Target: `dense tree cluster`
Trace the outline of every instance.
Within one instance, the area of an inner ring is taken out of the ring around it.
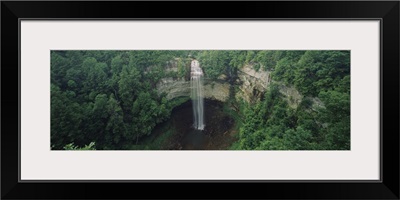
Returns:
[[[240,129],[239,142],[238,149],[287,150],[339,150],[350,149],[350,97],[349,93],[342,93],[337,91],[337,89],[321,92],[319,96],[325,105],[325,108],[321,107],[314,110],[312,107],[310,98],[304,98],[298,107],[294,109],[288,106],[287,101],[282,98],[277,85],[272,85],[270,89],[265,95],[265,99],[253,105],[247,105],[244,111],[245,118]]]
[[[142,136],[150,134],[155,125],[168,118],[172,108],[172,102],[167,102],[166,98],[157,94],[155,87],[160,79],[167,76],[177,77],[184,76],[187,70],[185,60],[178,61],[180,70],[168,72],[164,69],[170,61],[177,57],[184,57],[188,53],[181,51],[51,51],[51,143],[53,149],[63,149],[65,145],[73,143],[78,146],[84,146],[95,141],[97,149],[123,149],[127,145],[134,143]]]
[[[155,89],[159,80],[165,77],[189,78],[190,56],[199,60],[207,78],[212,79],[225,75],[233,86],[239,69],[245,65],[250,65],[257,70],[270,70],[273,82],[261,100],[256,103],[235,102],[234,97],[228,102],[243,105],[240,110],[241,124],[237,143],[233,145],[236,149],[293,150],[324,149],[350,149],[350,51],[267,51],[256,50],[236,51],[221,51],[205,50],[203,51],[51,51],[51,139],[52,149],[128,149],[143,136],[149,135],[157,124],[168,119],[172,109],[181,101],[167,101],[164,95],[159,95]],[[282,84],[294,86],[304,96],[301,102],[295,109],[288,105],[287,99],[283,98],[279,88]],[[316,107],[312,104],[317,99],[321,99],[323,106]],[[172,63],[178,70],[168,70]]]
[[[244,112],[243,124],[240,129],[238,149],[290,150],[302,150],[325,149],[340,150],[350,149],[350,51],[260,51],[249,60],[255,64],[260,64],[265,69],[272,70],[272,77],[275,81],[267,92],[263,100],[253,105],[247,105]],[[292,85],[305,96],[297,108],[290,108],[279,91],[278,85],[282,83]],[[269,59],[268,63],[259,60],[258,54],[268,55]],[[313,107],[313,102],[316,98],[320,99],[324,106]]]

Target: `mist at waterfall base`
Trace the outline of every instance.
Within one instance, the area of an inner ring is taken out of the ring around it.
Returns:
[[[191,63],[191,82],[190,80],[191,88],[191,95],[193,107],[193,112],[194,122],[193,127],[197,130],[204,130],[205,125],[204,122],[204,106],[203,85],[203,72],[197,60],[193,60]]]

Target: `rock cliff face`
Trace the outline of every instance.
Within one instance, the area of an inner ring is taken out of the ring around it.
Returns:
[[[182,78],[178,79],[174,78],[162,78],[157,85],[157,90],[159,94],[166,93],[167,95],[167,99],[172,99],[178,97],[186,96],[190,96],[190,82],[185,80]]]
[[[236,99],[243,99],[247,101],[248,102],[253,102],[258,100],[261,96],[267,89],[269,85],[271,80],[270,77],[270,71],[265,71],[261,70],[257,71],[250,65],[245,65],[244,67],[238,70],[238,77],[237,81],[236,81],[238,85],[239,91],[237,91],[235,95]]]
[[[242,98],[249,102],[253,102],[260,98],[260,97],[267,89],[270,82],[270,72],[261,70],[256,72],[250,65],[247,65],[238,71],[238,77],[236,82],[234,85],[238,87],[239,89],[234,95],[237,99]],[[172,99],[178,97],[186,96],[190,96],[190,81],[183,78],[163,78],[157,85],[157,89],[160,95],[162,93],[167,93],[167,99]],[[224,102],[229,98],[230,92],[230,88],[235,86],[229,84],[227,81],[220,81],[222,80],[226,80],[226,75],[216,80],[212,80],[204,79],[204,94],[205,98],[217,100]],[[175,70],[170,68],[167,70]]]
[[[213,99],[214,100],[218,100],[224,102],[228,100],[229,96],[229,91],[231,86],[227,83],[222,83],[211,81],[205,81],[204,88],[204,94],[205,98]]]
[[[271,72],[262,70],[257,71],[250,65],[246,65],[238,70],[236,81],[233,84],[229,84],[225,76],[215,80],[204,79],[204,94],[205,98],[226,102],[230,96],[230,92],[236,91],[232,95],[238,100],[242,99],[248,102],[257,102],[268,89],[269,85],[273,82],[277,83],[280,91],[291,108],[296,108],[304,97],[292,86],[288,86],[278,82],[271,80]],[[173,99],[177,97],[189,97],[191,93],[190,86],[190,81],[183,78],[164,78],[158,83],[157,88],[159,94],[163,93],[167,94],[167,99]],[[317,105],[322,103],[315,97],[312,102]],[[235,90],[231,90],[232,87],[238,88]],[[168,70],[174,70],[173,68]]]
[[[284,97],[284,98],[288,103],[288,105],[292,108],[297,108],[297,107],[301,102],[303,98],[303,97],[299,92],[299,91],[292,86],[286,86],[285,84],[279,83],[278,86],[279,86],[279,90]]]
[[[191,92],[190,87],[190,81],[183,79],[164,78],[158,83],[157,88],[159,94],[163,93],[167,93],[167,99],[172,99],[178,97],[186,96],[190,96]],[[203,88],[204,88],[204,97],[208,99],[218,100],[224,102],[228,99],[229,95],[229,90],[231,86],[227,83],[216,82],[216,81],[205,80]]]

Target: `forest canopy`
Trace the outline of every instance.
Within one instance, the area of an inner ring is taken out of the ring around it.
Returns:
[[[157,90],[157,84],[164,78],[190,80],[190,61],[195,58],[201,63],[206,79],[218,80],[222,75],[226,77],[234,92],[238,90],[238,73],[243,66],[250,66],[256,71],[269,71],[273,81],[257,102],[249,102],[231,97],[228,102],[238,109],[234,117],[237,125],[237,141],[231,144],[231,149],[240,150],[350,150],[350,51],[283,51],[261,50],[188,50],[170,51],[145,50],[141,51],[51,51],[51,148],[55,150],[115,150],[130,149],[143,138],[151,135],[158,124],[169,120],[174,108],[188,99],[168,99],[165,94],[160,94]],[[282,85],[294,87],[303,97],[297,107],[292,107],[280,91]],[[173,64],[178,70],[169,70]],[[321,102],[319,106],[315,106],[315,102]],[[226,106],[232,111],[232,107]]]

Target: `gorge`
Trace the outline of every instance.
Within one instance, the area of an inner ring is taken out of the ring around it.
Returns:
[[[276,50],[160,50],[108,51],[60,51],[51,51],[51,149],[141,150],[225,150],[229,149],[242,150],[267,150],[282,149],[286,150],[329,149],[350,149],[350,52],[336,50],[330,51]]]
[[[165,95],[167,99],[171,101],[175,99],[184,98],[190,98],[191,100],[179,105],[173,110],[171,118],[172,125],[177,132],[169,144],[164,147],[166,149],[199,150],[203,149],[214,150],[229,148],[229,145],[236,141],[238,130],[234,128],[238,122],[235,122],[235,116],[225,114],[224,107],[228,109],[239,109],[237,103],[233,103],[232,98],[237,102],[243,101],[249,103],[255,103],[260,101],[272,82],[271,77],[271,71],[265,70],[255,70],[252,65],[245,65],[239,69],[236,77],[227,77],[221,76],[216,79],[204,78],[204,71],[200,68],[201,64],[197,59],[192,59],[187,67],[190,69],[190,78],[176,78],[170,77],[161,79],[157,85],[157,91],[159,95]],[[302,101],[302,95],[295,88],[286,86],[281,83],[280,90],[281,94],[289,101],[289,97],[291,97],[290,105],[294,108]],[[177,62],[171,62],[167,70],[174,72],[178,72]],[[204,119],[211,125],[205,126]],[[192,115],[189,108],[192,107]]]

